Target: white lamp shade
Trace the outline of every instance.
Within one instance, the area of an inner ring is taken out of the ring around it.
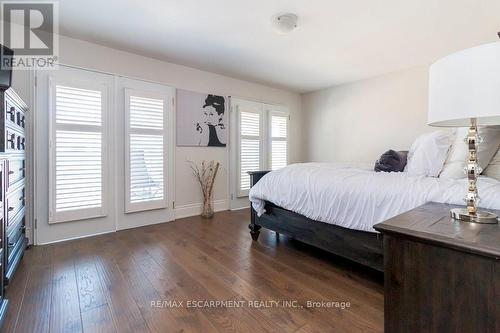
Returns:
[[[470,126],[470,118],[477,118],[477,125],[500,125],[500,42],[495,42],[457,52],[439,60],[430,67],[428,124],[432,126],[459,127]]]

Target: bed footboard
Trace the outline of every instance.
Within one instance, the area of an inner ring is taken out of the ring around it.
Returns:
[[[300,241],[367,266],[379,271],[383,271],[383,242],[381,234],[354,230],[322,222],[314,221],[304,216],[277,206],[269,202],[266,202],[266,213],[258,217],[254,209],[251,207],[251,222],[249,226],[251,236],[254,241],[257,241],[262,227],[290,237]],[[251,179],[251,186],[255,185],[269,171],[249,172]]]

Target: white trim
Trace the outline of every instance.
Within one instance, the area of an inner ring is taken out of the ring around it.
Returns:
[[[237,211],[247,209],[251,208],[250,207],[250,205],[248,206],[241,207],[228,209],[231,211]]]
[[[27,191],[26,196],[31,199],[26,201],[26,234],[29,240],[29,244],[34,244],[36,240],[36,234],[34,226],[36,201],[35,200],[35,187],[36,179],[34,169],[35,171],[35,148],[34,144],[35,132],[34,119],[35,115],[34,108],[35,94],[36,88],[34,82],[36,82],[35,75],[36,74],[35,69],[29,69],[29,79],[28,81],[30,86],[28,97],[29,101],[25,101],[28,107],[26,126],[25,130],[26,132],[27,145],[25,154],[26,180],[26,185]]]
[[[46,245],[59,243],[69,241],[86,238],[91,237],[93,237],[108,234],[116,232],[115,230],[110,230],[112,231],[107,231],[99,233],[91,234],[80,236],[67,238],[59,240],[47,242],[40,243],[36,243],[36,245]]]
[[[196,216],[201,214],[203,209],[203,203],[196,203],[192,204],[181,205],[175,208],[175,219],[185,218],[187,217]],[[214,210],[215,212],[224,211],[229,209],[228,205],[228,201],[224,199],[220,200],[215,200],[213,204]]]

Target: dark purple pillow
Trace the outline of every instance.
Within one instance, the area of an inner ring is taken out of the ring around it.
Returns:
[[[381,155],[381,157],[376,161],[374,169],[377,172],[403,172],[407,162],[407,156],[408,152],[404,151],[399,151],[389,150]]]

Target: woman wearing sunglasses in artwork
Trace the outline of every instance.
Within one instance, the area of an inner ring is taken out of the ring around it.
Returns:
[[[208,142],[207,146],[221,147],[225,147],[227,145],[220,141],[225,139],[225,127],[224,123],[225,101],[224,97],[215,95],[208,95],[206,99],[203,108],[204,118],[204,123],[208,128]],[[202,134],[204,129],[201,123],[197,123],[196,128],[199,133]]]

